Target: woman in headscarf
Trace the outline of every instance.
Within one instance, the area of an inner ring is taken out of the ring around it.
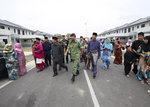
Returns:
[[[102,50],[103,50],[102,57],[101,58],[103,62],[103,69],[109,68],[109,67],[111,60],[111,54],[112,48],[113,48],[111,43],[109,42],[111,41],[110,38],[107,38],[105,42],[104,47]]]
[[[122,64],[122,49],[121,51],[122,47],[121,40],[117,40],[117,41],[114,47],[115,57],[114,63],[117,64]]]
[[[130,38],[126,44],[126,46],[130,46],[131,48],[132,44],[132,40]]]
[[[138,73],[136,75],[138,79],[139,80],[140,80],[143,85],[144,83],[144,82],[148,84],[150,84],[150,82],[148,80],[149,77],[150,79],[149,74],[148,68],[149,62],[150,58],[149,60],[150,54],[150,41],[148,36],[147,36],[145,37],[144,38],[144,43],[140,46],[139,47],[138,51],[137,49],[137,54],[140,55],[140,59],[138,65],[137,69],[138,67]]]
[[[18,69],[19,76],[22,76],[26,74],[27,72],[26,65],[26,61],[24,53],[22,49],[21,48],[21,44],[20,43],[16,43],[14,46],[14,49],[17,53],[17,58],[18,62],[19,70]]]
[[[8,73],[9,80],[14,80],[18,79],[18,69],[17,56],[17,52],[12,49],[12,45],[10,44],[6,44],[3,51],[3,56],[5,60],[6,64],[6,66]]]
[[[38,64],[36,64],[35,51],[35,50],[37,46],[36,41],[35,40],[34,43],[32,46],[32,54],[34,58],[35,62],[36,68],[38,68]]]

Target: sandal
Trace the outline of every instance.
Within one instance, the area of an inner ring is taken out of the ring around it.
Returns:
[[[149,85],[150,85],[150,82],[148,81],[145,82]]]
[[[143,80],[141,80],[141,84],[145,84]]]

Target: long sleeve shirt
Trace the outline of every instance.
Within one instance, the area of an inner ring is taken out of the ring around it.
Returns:
[[[41,45],[43,45],[43,49],[44,53],[47,52],[51,53],[50,52],[51,48],[51,43],[49,42],[45,42]]]
[[[43,47],[41,43],[39,43],[36,48],[37,51],[35,53],[35,57],[40,59],[44,58]]]
[[[133,52],[129,52],[127,51],[124,55],[124,65],[130,64],[134,62],[135,58],[134,60]]]
[[[64,56],[63,49],[61,45],[57,43],[58,44],[53,44],[52,47],[52,51],[53,61],[58,61],[62,60],[63,56]]]
[[[98,53],[98,57],[100,57],[100,45],[99,41],[95,40],[91,40],[88,45],[87,51],[86,54],[87,54],[92,51],[97,51]]]

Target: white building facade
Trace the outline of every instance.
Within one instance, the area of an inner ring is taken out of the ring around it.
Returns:
[[[129,38],[133,40],[134,40],[136,39],[139,32],[142,32],[146,35],[150,35],[150,17],[145,17],[147,18],[142,18],[131,23],[126,24],[115,28],[113,29],[111,29],[100,34],[99,33],[99,38],[109,38],[107,37],[114,39],[118,38],[122,40],[124,42],[126,42]]]
[[[5,20],[0,20],[0,42],[5,44],[9,43],[12,44],[16,44],[14,43],[19,42],[23,45],[21,46],[31,46],[31,43],[32,45],[34,39],[37,37],[42,38],[40,39],[44,39],[44,36],[38,35],[36,35],[34,31],[26,28],[24,27],[13,23]]]

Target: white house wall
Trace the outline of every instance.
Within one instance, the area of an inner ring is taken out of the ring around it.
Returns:
[[[147,35],[150,35],[150,21],[146,22],[134,25],[129,27],[125,27],[120,29],[105,33],[101,34],[100,37],[102,38],[107,37],[105,38],[110,37],[116,38],[119,37],[121,38],[121,37],[125,38],[123,37],[127,38],[130,37],[137,36],[138,33],[140,32],[144,32],[146,36]],[[141,25],[144,24],[145,24],[145,27],[142,28]],[[130,27],[130,32],[128,32],[128,30]],[[124,33],[124,32],[126,28],[126,33]],[[134,30],[131,29],[134,27]],[[136,27],[139,26],[139,28]],[[136,37],[133,38],[135,39]],[[123,33],[122,31],[123,29]],[[118,34],[117,32],[118,30]]]

